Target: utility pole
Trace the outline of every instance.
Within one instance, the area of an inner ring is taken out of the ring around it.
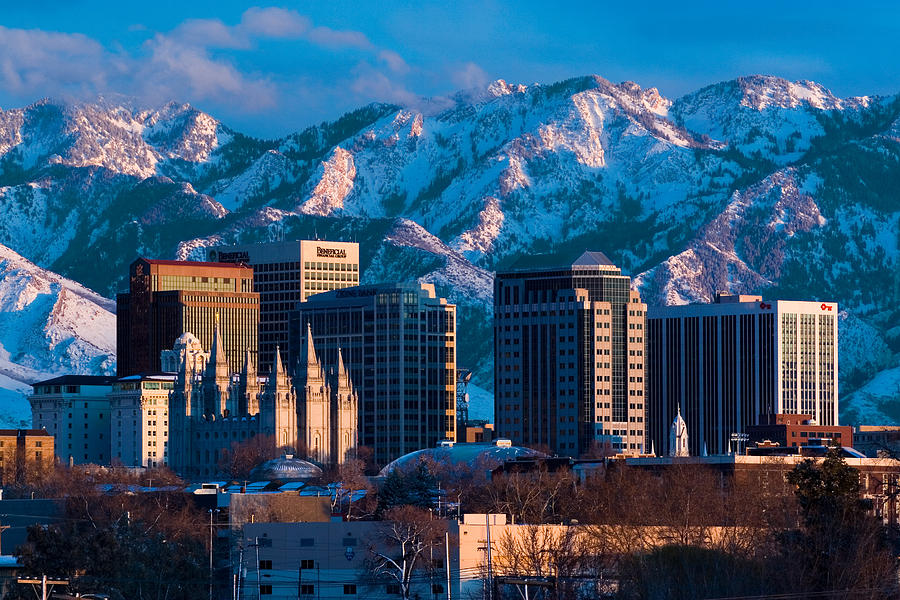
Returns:
[[[10,526],[0,524],[0,540],[2,540],[2,532],[7,530],[10,529]],[[0,543],[0,555],[2,555],[2,543]]]
[[[48,580],[46,575],[44,573],[40,579],[27,579],[21,578],[17,579],[17,583],[24,584],[41,585],[41,600],[49,600],[48,587],[49,585],[51,592],[54,585],[69,585],[69,580]]]
[[[450,561],[449,538],[449,531],[445,531],[445,561],[447,584],[447,600],[451,600],[451,578]]]
[[[213,514],[221,511],[218,509],[209,509],[210,521],[209,550],[209,600],[213,600],[213,577],[214,573],[213,556],[213,546],[214,542],[213,531]]]

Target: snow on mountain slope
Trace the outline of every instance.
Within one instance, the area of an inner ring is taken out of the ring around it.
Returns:
[[[0,420],[18,426],[28,411],[23,392],[35,381],[66,373],[89,374],[113,374],[115,366],[115,328],[114,303],[77,283],[40,268],[4,246],[0,246],[0,390]]]
[[[166,161],[207,162],[217,148],[231,141],[232,135],[210,116],[189,106],[171,103],[157,110],[135,110],[105,102],[93,103],[65,104],[45,100],[23,108],[0,112],[0,160],[17,162],[24,170],[55,164],[71,167],[102,167],[117,173],[143,178],[166,173],[165,166]]]
[[[825,133],[818,117],[822,112],[835,110],[851,113],[868,107],[871,101],[868,97],[840,99],[819,84],[808,81],[792,82],[772,76],[753,75],[709,86],[678,99],[669,112],[674,121],[693,131],[727,143],[745,155],[771,160],[782,165],[799,158],[809,148],[812,139]]]
[[[72,106],[49,102],[0,113],[0,213],[0,241],[37,263],[109,295],[123,289],[127,265],[138,255],[202,258],[207,245],[322,236],[361,241],[365,281],[430,280],[459,307],[461,364],[474,368],[487,389],[492,375],[490,339],[491,273],[530,253],[554,253],[573,246],[603,250],[627,273],[641,273],[637,282],[651,303],[706,300],[718,289],[835,300],[881,339],[891,357],[900,350],[900,335],[889,335],[900,315],[891,305],[900,258],[898,247],[900,169],[899,98],[838,98],[817,84],[756,75],[706,87],[673,102],[652,89],[588,75],[544,86],[498,82],[412,107],[376,103],[278,140],[255,140],[225,127],[212,117],[179,103],[148,111],[102,103]],[[893,363],[860,358],[841,389],[851,391]]]
[[[743,192],[735,192],[731,202],[720,215],[710,222],[686,250],[669,258],[659,265],[635,278],[634,285],[647,303],[665,305],[712,301],[717,291],[726,291],[737,294],[746,293],[772,286],[779,277],[789,239],[798,232],[807,232],[826,223],[813,198],[798,187],[796,169],[789,168],[777,172]]]

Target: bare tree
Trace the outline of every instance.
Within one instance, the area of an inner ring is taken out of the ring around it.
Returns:
[[[369,556],[366,562],[366,569],[374,580],[391,582],[398,586],[402,600],[408,600],[411,596],[411,589],[416,571],[429,570],[434,566],[427,561],[432,553],[443,556],[443,542],[446,529],[446,521],[433,519],[429,511],[410,506],[401,506],[385,512],[385,521],[369,542]]]
[[[528,525],[507,529],[499,539],[493,561],[494,574],[516,579],[533,578],[549,591],[552,599],[566,599],[575,598],[587,591],[595,592],[602,573],[603,564],[592,542],[592,538],[579,525]]]
[[[237,480],[247,479],[254,468],[266,461],[281,456],[282,449],[277,446],[273,435],[257,435],[238,442],[232,443],[230,450],[223,452],[218,467],[220,471]]]

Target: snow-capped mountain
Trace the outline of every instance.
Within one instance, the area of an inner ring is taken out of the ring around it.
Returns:
[[[114,303],[79,284],[36,266],[5,246],[0,246],[0,426],[30,426],[30,410],[24,394],[30,391],[29,384],[59,374],[112,374],[115,369],[115,349],[116,343]]]
[[[897,294],[900,164],[900,100],[896,97],[839,98],[818,84],[757,75],[709,86],[674,101],[630,82],[615,84],[595,75],[547,85],[521,85],[502,82],[423,104],[426,110],[377,103],[278,140],[256,140],[234,131],[193,107],[173,103],[157,109],[130,108],[109,103],[70,105],[47,101],[0,113],[0,237],[0,241],[37,263],[109,295],[123,288],[127,265],[137,254],[200,259],[206,246],[224,242],[320,236],[358,240],[363,245],[364,281],[416,278],[434,282],[460,307],[460,364],[475,369],[477,386],[491,389],[490,309],[493,272],[530,253],[551,253],[573,245],[605,251],[628,273],[649,303],[706,301],[718,290],[840,302],[843,311],[842,339],[872,341],[878,351],[860,352],[847,341],[841,368],[843,393],[850,394],[884,370],[900,366]],[[850,395],[846,414],[863,419]]]

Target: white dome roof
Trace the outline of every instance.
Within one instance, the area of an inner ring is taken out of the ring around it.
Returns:
[[[185,332],[176,339],[173,349],[202,349],[201,343],[197,337],[190,332]]]

